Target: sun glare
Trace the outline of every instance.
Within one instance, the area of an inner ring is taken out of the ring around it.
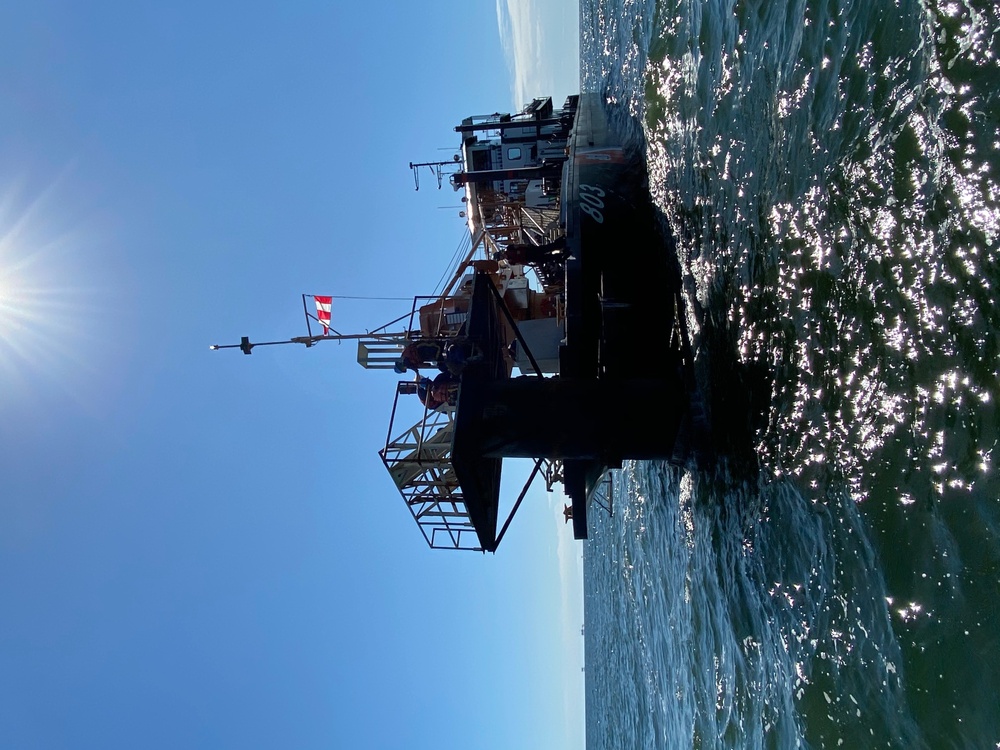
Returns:
[[[94,315],[96,296],[87,287],[87,278],[92,274],[85,271],[87,243],[82,232],[66,228],[74,220],[55,197],[56,183],[29,195],[21,186],[0,187],[0,406],[43,392],[53,384],[82,398],[77,389],[81,375],[92,369],[86,361],[84,341],[88,318]]]

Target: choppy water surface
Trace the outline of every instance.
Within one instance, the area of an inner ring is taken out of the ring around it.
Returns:
[[[840,1],[760,2],[584,0],[581,23],[585,89],[603,91],[620,125],[647,154],[651,194],[676,238],[700,373],[717,407],[734,387],[751,387],[743,372],[765,373],[765,420],[740,437],[752,458],[724,462],[709,472],[638,463],[621,472],[615,516],[595,518],[586,551],[588,747],[798,747],[1000,748],[1000,484],[997,467],[1000,189],[1000,14],[991,2]]]

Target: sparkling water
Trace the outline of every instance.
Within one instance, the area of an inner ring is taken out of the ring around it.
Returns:
[[[614,515],[591,514],[591,540],[585,544],[587,748],[999,748],[1000,740],[1000,484],[997,475],[1000,187],[1000,12],[991,2],[852,1],[584,0],[580,13],[584,90],[601,92],[626,142],[646,155],[653,201],[676,241],[697,371],[716,421],[726,427],[714,466],[680,468],[649,462],[629,464],[617,475]],[[738,419],[727,413],[733,392],[758,405]]]

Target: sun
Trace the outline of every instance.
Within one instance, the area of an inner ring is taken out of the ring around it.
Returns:
[[[88,319],[94,308],[94,296],[88,291],[87,246],[85,233],[66,225],[75,220],[66,209],[67,200],[58,181],[31,192],[22,184],[0,186],[0,406],[52,393],[53,388],[74,391],[82,373],[88,369],[83,345]]]
[[[40,342],[52,334],[51,325],[44,315],[46,291],[31,279],[31,273],[24,268],[31,263],[5,263],[14,252],[0,239],[0,368],[10,370],[25,366],[33,368],[43,364],[43,346]]]

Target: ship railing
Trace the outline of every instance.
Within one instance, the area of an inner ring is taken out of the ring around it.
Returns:
[[[458,298],[443,296],[420,296],[414,298],[409,330],[409,339],[421,338],[446,339],[458,337],[467,319],[467,303]]]
[[[410,389],[401,387],[397,389],[385,447],[379,455],[422,534],[430,547],[441,549],[481,550],[451,459],[453,446],[454,410],[434,411],[424,409],[423,417],[405,429],[395,433],[394,425],[400,404],[400,396]],[[411,383],[400,383],[407,387]]]
[[[547,492],[553,492],[554,485],[562,483],[564,478],[562,461],[554,459],[542,459],[540,465],[540,472],[545,483]]]
[[[559,221],[559,212],[557,208],[540,206],[527,206],[522,203],[511,203],[494,206],[492,211],[483,211],[482,225],[488,238],[485,242],[487,250],[501,250],[505,244],[512,241],[516,242],[538,244],[556,239],[562,232]]]
[[[605,511],[610,515],[613,510],[613,502],[615,491],[615,484],[618,479],[616,470],[607,469],[596,484],[590,495],[590,502]],[[561,461],[553,459],[541,459],[539,463],[539,471],[545,484],[547,492],[553,492],[556,485],[564,483],[563,465]]]
[[[359,340],[358,361],[368,369],[390,369],[408,341],[423,338],[448,338],[458,335],[459,329],[465,321],[467,310],[449,309],[449,302],[461,305],[461,300],[452,297],[447,292],[436,295],[421,295],[413,297],[411,310],[392,322],[406,321],[403,332],[390,334],[382,333],[380,329],[372,333],[340,337]],[[437,305],[437,315],[428,314],[428,306]],[[450,286],[452,286],[462,277],[458,274]]]
[[[590,496],[590,503],[592,507],[597,507],[603,510],[609,515],[613,515],[614,499],[616,485],[619,480],[619,473],[617,470],[607,469],[595,485]]]
[[[549,208],[521,206],[518,212],[518,225],[525,231],[532,226],[536,234],[550,241],[562,233],[559,223],[559,211]]]

